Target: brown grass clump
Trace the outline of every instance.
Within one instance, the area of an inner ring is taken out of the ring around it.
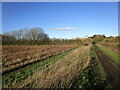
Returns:
[[[48,67],[47,67],[41,71],[39,71],[30,78],[27,79],[17,86],[13,86],[15,87],[26,88],[26,87],[39,88],[70,88],[72,84],[82,70],[88,66],[90,57],[89,58],[89,54],[90,46],[84,46],[86,47],[82,47],[75,50],[71,53],[66,56],[55,63],[51,65]]]

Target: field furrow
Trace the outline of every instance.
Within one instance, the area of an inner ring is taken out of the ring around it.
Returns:
[[[77,77],[80,71],[81,71],[86,67],[88,66],[90,57],[89,58],[89,54],[90,46],[85,46],[87,47],[82,47],[75,50],[66,56],[62,59],[61,59],[54,64],[53,64],[48,67],[47,67],[43,70],[39,72],[38,72],[32,76],[32,77],[25,80],[20,84],[18,86],[14,86],[17,87],[24,88],[28,87],[37,88],[70,88],[72,84]]]
[[[13,46],[15,47],[11,46],[3,46],[3,61],[2,59],[3,63],[3,74],[14,70],[17,69],[22,68],[20,67],[24,67],[32,63],[35,63],[40,61],[44,59],[58,54],[61,53],[65,52],[74,48],[78,46],[74,45],[65,45],[61,47],[60,45],[53,45],[49,46],[49,45],[44,46],[46,45],[41,46],[43,45],[39,46],[32,46],[28,45],[30,46]],[[8,54],[5,52],[9,52],[9,54]]]
[[[30,77],[37,72],[45,68],[54,63],[61,58],[62,58],[74,50],[76,48],[72,48],[72,49],[67,51],[63,53],[60,53],[60,54],[49,57],[43,60],[37,61],[35,64],[35,62],[30,64],[30,63],[26,66],[23,68],[23,66],[21,66],[22,68],[16,69],[15,68],[12,72],[3,74],[3,81],[2,79],[3,84],[2,82],[4,88],[11,87],[16,84],[21,82],[26,79]]]

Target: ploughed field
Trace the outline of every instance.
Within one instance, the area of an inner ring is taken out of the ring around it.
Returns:
[[[76,49],[67,55],[63,58],[60,59],[55,63],[44,69],[40,71],[39,71],[32,76],[32,77],[25,80],[21,83],[20,83],[14,87],[14,86],[12,87],[17,88],[17,87],[24,88],[22,87],[27,88],[25,87],[30,88],[70,88],[72,85],[75,79],[78,77],[79,73],[83,71],[83,69],[87,67],[89,63],[89,58],[90,60],[89,54],[90,46],[86,46],[88,47],[80,47]]]
[[[18,68],[29,64],[32,63],[36,62],[51,56],[57,55],[57,54],[65,52],[72,49],[76,47],[75,45],[63,45],[65,46],[57,45],[39,45],[41,46],[35,45],[11,45],[11,46],[9,45],[7,46],[3,46],[2,49],[3,53],[2,51],[2,60],[3,68],[3,72],[8,72],[16,68]]]
[[[16,88],[70,88],[75,80],[78,76],[80,72],[81,72],[88,66],[90,57],[89,55],[89,51],[91,46],[87,46],[69,45],[42,45],[38,46],[36,45],[32,46],[28,45],[12,45],[10,46],[3,46],[3,73],[2,82],[3,88],[11,88],[9,87]]]
[[[94,89],[98,88],[103,89],[118,89],[119,80],[118,79],[119,73],[120,73],[118,61],[120,57],[119,54],[118,48],[118,44],[114,43],[109,43],[101,42],[101,43],[94,45],[85,45],[87,46],[79,45],[28,45],[12,45],[4,46],[2,47],[3,51],[2,55],[3,61],[2,59],[3,71],[2,84],[3,88],[66,88],[89,89],[87,88]]]

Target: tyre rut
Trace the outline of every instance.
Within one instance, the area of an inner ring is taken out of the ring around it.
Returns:
[[[112,60],[103,53],[102,52],[99,48],[95,46],[95,50],[99,60],[100,60],[106,72],[108,77],[107,77],[109,82],[117,89],[120,88],[119,83],[120,85],[119,78],[118,77],[120,73],[119,68],[115,68],[117,67],[112,63]]]

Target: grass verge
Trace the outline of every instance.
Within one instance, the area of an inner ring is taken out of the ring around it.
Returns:
[[[111,58],[112,58],[113,62],[116,64],[118,64],[119,61],[117,60],[120,60],[120,56],[117,54],[116,54],[110,50],[102,47],[101,45],[97,45],[98,48],[107,56]]]

